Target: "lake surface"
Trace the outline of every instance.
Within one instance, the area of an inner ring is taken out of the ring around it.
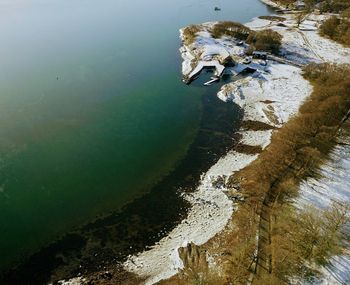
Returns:
[[[177,52],[180,44],[178,29],[188,24],[214,20],[230,20],[245,22],[256,16],[271,13],[259,0],[178,1],[74,0],[0,0],[0,234],[0,267],[5,268],[50,242],[55,238],[84,224],[119,208],[127,202],[147,192],[183,160],[196,137],[202,120],[204,88],[198,85],[186,86],[181,81],[181,61]],[[221,7],[222,11],[214,11],[215,6]]]

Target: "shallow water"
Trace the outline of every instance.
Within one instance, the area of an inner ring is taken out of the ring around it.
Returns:
[[[191,144],[196,138],[203,112],[203,87],[182,85],[180,69],[178,29],[188,24],[214,20],[232,20],[244,22],[255,16],[269,13],[268,9],[257,0],[182,1],[165,1],[155,0],[134,2],[123,0],[69,0],[0,0],[0,33],[3,41],[0,47],[0,160],[0,264],[2,268],[36,250],[61,234],[74,229],[80,225],[119,208],[128,201],[150,190],[153,185],[178,165],[184,158]],[[221,7],[222,11],[214,12],[215,5]]]

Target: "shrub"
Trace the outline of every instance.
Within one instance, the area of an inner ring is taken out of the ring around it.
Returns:
[[[305,5],[307,10],[311,10],[317,6],[320,10],[322,12],[340,13],[350,7],[350,2],[347,0],[304,0]]]
[[[194,25],[190,25],[183,29],[183,34],[184,42],[187,46],[188,45],[192,44],[195,40],[197,34],[200,30],[198,26]]]
[[[350,7],[350,2],[347,0],[326,0],[320,2],[321,4],[321,12],[328,12],[339,13],[345,10]]]
[[[224,21],[225,22],[220,22],[214,25],[211,32],[214,38],[220,38],[226,36],[233,37],[240,40],[244,40],[251,45],[251,50],[261,50],[278,54],[281,44],[282,36],[278,33],[274,31],[270,30],[264,30],[256,32],[251,30],[247,27],[239,23],[234,22]]]
[[[350,20],[347,18],[339,18],[335,16],[332,16],[332,17],[325,21],[320,27],[320,34],[323,36],[329,37],[331,39],[345,45],[350,45]]]
[[[212,30],[211,32],[213,37],[216,38],[220,38],[223,36],[228,36],[233,37],[240,40],[246,40],[249,35],[252,31],[247,27],[239,23],[227,21],[223,21],[225,22],[220,22],[214,25]]]
[[[284,22],[286,19],[286,18],[278,16],[259,16],[259,19],[262,19],[272,21]]]
[[[349,213],[349,207],[335,205],[324,213],[298,212],[287,203],[298,194],[298,187],[302,181],[308,177],[318,177],[319,166],[329,155],[332,149],[336,144],[335,136],[350,108],[350,66],[346,65],[320,64],[311,64],[304,69],[304,77],[310,81],[313,86],[313,92],[300,109],[298,115],[290,120],[279,130],[273,134],[271,144],[260,154],[259,158],[230,178],[230,184],[234,187],[238,180],[240,192],[245,196],[245,206],[260,213],[261,220],[271,220],[271,242],[266,253],[271,253],[272,271],[270,275],[264,276],[272,279],[258,279],[256,284],[286,284],[288,279],[296,276],[303,278],[306,274],[313,273],[304,266],[311,263],[324,264],[332,256],[339,253],[343,238],[341,234],[343,225],[348,222],[346,213]],[[271,205],[270,209],[271,215],[266,211],[262,214],[265,201]],[[248,212],[240,218],[242,221],[253,220]],[[266,236],[262,234],[258,239],[263,243]],[[242,227],[236,217],[237,227]],[[239,264],[246,260],[238,260],[235,264]],[[247,233],[243,231],[242,236],[246,237]],[[250,235],[255,237],[256,232]],[[241,258],[247,258],[247,254]]]
[[[282,37],[279,33],[271,30],[261,30],[263,31],[254,32],[250,33],[250,34],[247,39],[247,43],[248,43],[252,46],[254,50],[260,50],[270,52],[278,55],[281,44],[282,38]]]
[[[339,19],[335,16],[333,16],[327,20],[321,25],[320,30],[321,34],[324,35],[329,36],[327,37],[333,38],[335,37],[337,28],[340,23],[340,19]]]
[[[285,6],[288,7],[296,2],[296,0],[272,0],[272,1]]]
[[[341,16],[345,18],[350,18],[350,7],[348,8],[341,13]]]

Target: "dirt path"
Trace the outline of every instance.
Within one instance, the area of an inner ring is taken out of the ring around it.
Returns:
[[[325,62],[326,60],[316,52],[309,40],[307,36],[301,31],[299,29],[295,30],[300,34],[303,39],[305,44],[314,54],[314,55],[322,61]]]

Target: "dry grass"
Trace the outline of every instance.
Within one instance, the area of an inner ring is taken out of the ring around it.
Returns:
[[[214,25],[211,32],[213,37],[216,38],[221,38],[222,36],[226,36],[233,37],[240,40],[246,40],[252,31],[247,27],[242,24],[236,22],[224,21],[225,22],[220,22]]]
[[[343,18],[332,16],[332,17],[325,21],[320,27],[320,34],[346,46],[350,46],[350,19],[349,17]]]
[[[263,109],[264,114],[265,114],[269,121],[275,125],[279,125],[280,124],[279,119],[275,113],[275,111],[272,105],[267,105],[267,109]]]
[[[273,130],[277,128],[273,126],[259,121],[245,120],[247,121],[243,121],[241,125],[241,129],[245,130],[260,131],[269,130]]]
[[[254,146],[243,144],[239,144],[235,147],[235,151],[237,151],[237,152],[251,155],[258,154],[262,152],[262,147],[260,146]]]
[[[270,279],[274,282],[283,282],[298,271],[302,269],[301,264],[307,260],[311,262],[318,262],[331,254],[332,249],[328,248],[318,255],[321,259],[315,256],[301,254],[300,245],[296,245],[287,233],[293,232],[295,237],[303,229],[297,226],[306,218],[295,216],[296,222],[283,224],[283,221],[293,221],[294,214],[293,209],[286,210],[286,203],[296,196],[299,183],[304,179],[311,176],[317,176],[319,167],[336,143],[334,137],[340,124],[350,108],[350,66],[338,66],[327,64],[322,65],[311,65],[305,68],[304,76],[311,81],[314,86],[314,90],[310,98],[300,109],[299,114],[273,135],[271,145],[263,151],[257,160],[231,178],[232,185],[241,180],[240,186],[247,198],[245,202],[249,208],[259,210],[266,194],[273,189],[278,194],[274,203],[275,207],[273,215],[277,220],[273,225],[273,239],[276,241],[271,244],[273,255],[273,270],[272,275],[261,277]],[[253,220],[251,212],[250,215],[236,219]],[[307,247],[311,243],[303,238],[304,245]],[[248,253],[244,258],[249,258]],[[255,238],[253,232],[251,238]],[[258,282],[266,282],[262,280]]]
[[[278,16],[259,16],[259,19],[262,19],[272,21],[283,22],[287,19],[286,18]]]
[[[288,122],[278,131],[274,133],[270,146],[261,153],[258,159],[241,171],[230,177],[229,183],[233,191],[237,191],[245,197],[245,201],[240,204],[224,234],[216,236],[207,246],[212,254],[216,256],[217,265],[223,273],[222,277],[215,275],[214,283],[209,282],[211,275],[203,272],[179,275],[160,284],[245,284],[254,270],[253,259],[257,244],[256,237],[258,232],[261,207],[265,197],[272,189],[277,195],[271,203],[271,236],[272,270],[271,274],[261,274],[254,277],[254,284],[285,284],[289,278],[297,276],[301,278],[314,273],[304,266],[306,262],[322,264],[334,254],[339,253],[342,236],[340,230],[345,221],[344,208],[336,206],[324,212],[305,211],[300,214],[288,202],[298,195],[298,187],[300,182],[311,176],[317,176],[319,167],[336,144],[335,136],[347,115],[350,108],[350,67],[325,64],[317,65],[313,64],[305,68],[304,75],[314,86],[314,90],[309,99],[300,109],[299,114]],[[248,126],[253,126],[259,129],[272,129],[268,125],[255,122],[247,122]]]
[[[200,30],[199,26],[195,25],[190,25],[183,29],[184,44],[188,45],[193,44],[196,38],[197,34]]]
[[[278,33],[274,31],[268,29],[259,31],[254,31],[240,23],[227,21],[223,21],[216,24],[212,27],[211,33],[214,38],[220,38],[224,36],[231,37],[239,40],[243,40],[247,42],[250,46],[250,50],[252,51],[256,50],[265,51],[277,54],[279,51],[281,44],[282,36]]]
[[[264,101],[259,101],[265,104],[268,104],[275,103],[275,101],[269,100],[262,100]]]
[[[267,30],[255,31],[250,33],[246,40],[249,45],[250,43],[250,52],[255,51],[253,50],[265,51],[270,52],[274,54],[278,54],[281,46],[282,37],[279,33],[269,29],[265,29]]]

